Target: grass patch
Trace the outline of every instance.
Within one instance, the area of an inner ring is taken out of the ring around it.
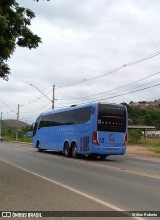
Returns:
[[[142,139],[138,142],[140,143],[134,143],[136,144],[128,142],[128,146],[132,145],[132,146],[136,145],[137,146],[141,146],[147,148],[149,148],[147,149],[155,153],[160,154],[160,137],[159,139],[157,138],[158,139],[154,138],[140,138]]]
[[[21,142],[32,143],[32,138],[30,137],[26,137],[24,138],[18,138],[18,142]],[[16,138],[14,137],[4,137],[3,140],[6,141],[10,142],[15,141],[16,141]]]
[[[152,149],[153,152],[159,154],[160,154],[160,145],[159,147],[153,148]]]
[[[18,141],[23,142],[32,143],[32,138],[30,137],[26,137],[24,138],[19,138]]]

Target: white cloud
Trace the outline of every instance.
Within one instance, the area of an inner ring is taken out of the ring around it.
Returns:
[[[120,66],[151,54],[160,49],[160,45],[159,41],[160,35],[159,25],[160,19],[160,3],[156,0],[117,0],[51,0],[50,2],[40,1],[39,3],[32,1],[19,0],[18,2],[34,11],[36,15],[31,27],[32,31],[41,37],[43,43],[35,50],[30,50],[22,48],[17,48],[9,63],[12,71],[8,83],[0,79],[0,101],[4,102],[17,112],[17,104],[25,105],[20,107],[20,119],[26,118],[30,122],[34,121],[36,116],[41,112],[50,108],[52,104],[44,97],[39,99],[42,95],[33,87],[29,86],[30,82],[46,94],[52,99],[52,85],[56,84],[56,99],[55,106],[59,107],[78,103],[76,104],[107,98],[106,102],[124,102],[146,100],[153,100],[159,98],[159,87],[155,87],[136,93],[132,93],[121,96],[119,95],[141,88],[146,88],[149,84],[153,85],[159,82],[158,74],[141,82],[141,86],[137,83],[127,87],[122,88],[118,90],[110,91],[116,88],[132,82],[159,71],[159,56],[153,58],[141,63],[121,69],[121,70],[106,76],[92,80],[88,80],[71,87],[64,87],[62,86],[73,84],[82,80],[100,76]],[[11,117],[15,118],[17,115],[4,105],[0,103],[1,110],[4,114],[5,119]],[[117,96],[113,98],[110,97]]]

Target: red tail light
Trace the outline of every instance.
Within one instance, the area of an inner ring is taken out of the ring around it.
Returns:
[[[98,132],[96,131],[94,131],[92,137],[92,143],[95,145],[99,146],[98,139]]]
[[[128,134],[126,132],[124,138],[123,146],[126,146],[128,139]]]

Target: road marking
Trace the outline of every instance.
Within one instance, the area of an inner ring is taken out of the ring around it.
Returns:
[[[100,164],[96,163],[96,160],[94,163],[89,161],[85,161],[79,160],[77,158],[76,163],[88,164],[98,167],[96,166],[100,167],[107,168],[111,170],[114,170],[120,172],[132,174],[146,177],[151,178],[157,179],[160,180],[160,176],[155,174],[147,173],[139,171],[122,168],[116,167],[113,166]],[[52,154],[52,155],[45,153],[40,153],[36,151],[30,151],[28,152],[27,150],[27,153],[34,153],[32,152],[39,154],[39,156],[50,157],[48,158],[53,158],[54,155],[54,158],[61,159],[69,160],[73,160],[73,158],[67,158],[63,156],[61,157]]]
[[[127,169],[126,168],[122,168],[106,165],[99,164],[95,162],[95,163],[89,161],[85,161],[85,164],[89,164],[97,167],[97,166],[110,169],[113,170],[126,173],[133,174],[141,176],[143,176],[151,178],[158,179],[160,180],[160,176],[155,174],[147,173],[139,171]],[[60,156],[54,155],[55,158],[59,159],[72,160],[74,159],[72,158],[67,158],[63,156],[63,158],[58,157]],[[44,153],[40,154],[40,155],[44,155],[47,157],[54,158],[52,157],[53,155],[54,154],[50,155],[51,154],[42,154]],[[84,161],[83,161],[76,159],[76,162],[84,164]]]
[[[97,166],[110,169],[113,170],[126,173],[133,174],[141,176],[143,176],[156,179],[160,179],[160,176],[155,174],[147,173],[134,170],[127,169],[125,168],[121,168],[107,165],[103,165],[101,164],[95,163],[88,161],[85,163],[88,164],[93,165],[97,167]],[[83,163],[82,161],[78,160],[76,160],[76,162]],[[72,160],[73,160],[73,158],[67,158],[65,159]],[[56,158],[59,158],[57,155]]]
[[[108,166],[107,164],[107,166],[99,164],[95,163],[97,164],[90,163],[90,164],[98,166],[97,165],[99,166],[113,170],[120,171],[121,172],[133,174],[141,176],[150,177],[151,178],[160,179],[160,176],[158,175],[148,173],[137,171],[127,169],[123,168],[113,167],[115,166]]]
[[[69,190],[80,195],[96,202],[107,207],[112,209],[116,211],[121,211],[126,213],[126,211],[118,207],[104,201],[96,198],[88,194],[82,192],[78,190],[67,185],[63,184],[59,182],[46,177],[29,170],[18,165],[12,163],[6,160],[2,159],[0,160],[2,161],[13,166],[22,170],[38,177],[55,184],[59,186]],[[134,219],[139,220],[146,220],[145,218],[139,217],[133,217]]]
[[[116,167],[107,165],[108,166],[104,165],[95,163],[88,161],[87,160],[85,164],[88,164],[101,167],[106,168],[117,171],[127,173],[136,175],[143,176],[151,178],[158,179],[160,180],[160,176],[155,174],[147,173],[134,170],[127,169],[123,168]],[[39,155],[46,155],[44,156],[52,158],[53,153],[52,155],[46,154],[40,153],[42,154],[40,154],[36,151],[31,151],[34,152],[35,152],[39,154]],[[69,160],[73,160],[73,158],[68,158],[64,157],[62,158],[64,159]],[[76,162],[78,162],[84,164],[84,162],[77,159]],[[59,156],[54,155],[55,158],[61,159],[63,159],[59,157]],[[27,150],[27,153],[31,153],[32,152],[30,151],[28,152]]]

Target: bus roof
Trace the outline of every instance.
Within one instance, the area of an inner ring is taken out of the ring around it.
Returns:
[[[95,106],[99,103],[96,102],[95,103],[91,103],[80,105],[74,105],[69,107],[54,109],[55,110],[52,109],[48,111],[42,112],[41,115],[44,115],[54,113],[66,111],[73,109],[76,109],[89,106]]]
[[[80,105],[73,105],[69,107],[63,108],[54,109],[54,110],[52,109],[41,113],[40,116],[54,113],[62,112],[67,111],[72,109],[76,109],[84,107],[92,106],[94,107],[99,104],[105,104],[112,105],[116,105],[123,106],[120,104],[113,103],[101,102],[93,102],[89,103]]]

